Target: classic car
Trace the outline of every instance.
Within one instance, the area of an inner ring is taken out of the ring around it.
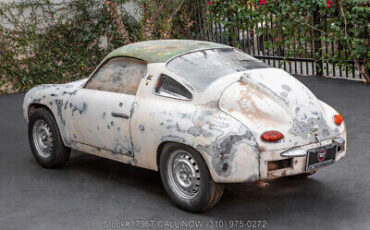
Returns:
[[[209,209],[217,203],[223,193],[224,184],[265,181],[284,176],[307,176],[343,158],[346,152],[346,129],[341,115],[327,104],[316,98],[314,94],[294,77],[281,69],[273,68],[235,48],[220,44],[202,41],[180,40],[161,40],[140,42],[124,46],[111,52],[98,66],[88,78],[65,84],[48,84],[36,86],[26,94],[23,105],[24,115],[28,123],[29,142],[34,156],[43,167],[54,168],[66,163],[72,149],[159,172],[165,189],[176,204],[185,210],[197,212]]]

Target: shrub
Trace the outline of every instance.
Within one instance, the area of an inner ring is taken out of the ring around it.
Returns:
[[[208,2],[210,9],[210,17],[213,22],[224,25],[226,31],[232,31],[227,36],[232,39],[239,34],[232,33],[237,28],[247,31],[253,29],[258,33],[274,39],[268,39],[264,45],[269,48],[279,49],[280,48],[287,48],[288,52],[284,54],[286,57],[291,56],[311,57],[317,60],[326,61],[342,67],[348,66],[350,70],[351,61],[354,61],[356,67],[369,83],[370,81],[369,72],[370,62],[369,40],[370,28],[369,19],[370,11],[369,2],[365,0],[302,0],[298,1],[290,0],[251,0],[247,1],[243,0],[212,0]]]

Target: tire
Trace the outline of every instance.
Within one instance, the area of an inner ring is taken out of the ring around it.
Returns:
[[[29,118],[28,131],[29,141],[32,152],[36,160],[42,167],[47,168],[55,168],[64,165],[70,156],[70,149],[64,146],[63,142],[60,135],[56,122],[52,114],[46,109],[42,108],[38,108],[31,114]]]
[[[167,193],[177,206],[187,211],[194,212],[200,212],[205,211],[213,207],[220,199],[223,193],[223,184],[215,183],[211,177],[209,170],[204,160],[199,153],[190,147],[180,144],[170,143],[165,146],[162,151],[160,157],[160,174],[165,189]]]

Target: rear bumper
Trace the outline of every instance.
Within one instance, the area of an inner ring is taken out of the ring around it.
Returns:
[[[314,143],[309,145],[301,146],[297,147],[290,150],[288,154],[283,154],[288,152],[283,150],[265,151],[260,153],[260,180],[268,180],[286,176],[288,176],[306,173],[306,159],[307,150],[315,148],[320,147],[320,143]],[[335,143],[341,140],[344,140],[344,148],[340,149],[337,153],[335,158],[335,162],[341,160],[346,154],[347,144],[346,131],[344,133],[331,139],[324,140],[321,142],[321,146],[329,145],[330,144]]]

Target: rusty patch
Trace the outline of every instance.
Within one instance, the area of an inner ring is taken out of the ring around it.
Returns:
[[[258,97],[262,99],[266,97],[266,95],[262,93],[255,88],[249,85],[245,85],[241,91],[241,96],[239,100],[237,102],[240,108],[240,112],[244,114],[246,116],[251,120],[263,120],[266,122],[274,124],[280,124],[280,121],[276,119],[273,115],[274,114],[271,114],[267,113],[259,108],[261,107],[257,105],[253,99],[254,97]]]
[[[291,168],[292,166],[292,159],[282,159],[284,160],[270,161],[268,163],[268,167],[267,165],[268,171],[272,171],[276,170],[283,169]]]
[[[268,171],[273,171],[279,169],[279,166],[277,162],[275,161],[269,161],[268,164]]]
[[[262,153],[260,152],[265,152],[267,150],[265,146],[258,146],[259,152]]]

